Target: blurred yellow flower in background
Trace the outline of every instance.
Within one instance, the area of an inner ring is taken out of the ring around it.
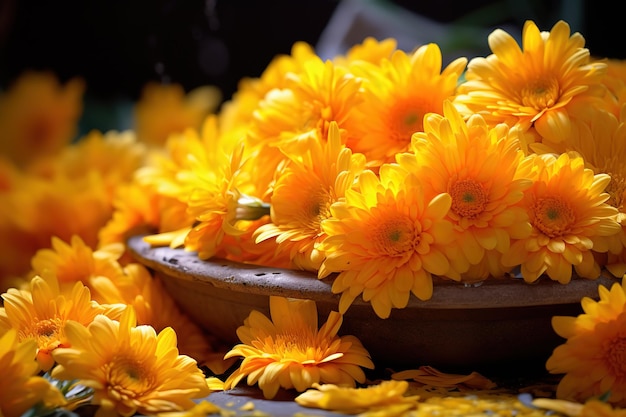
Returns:
[[[236,333],[242,343],[235,346],[226,354],[225,358],[242,357],[242,361],[238,368],[226,379],[224,389],[228,390],[236,386],[243,378],[247,378],[248,385],[258,384],[265,398],[274,398],[280,388],[291,389],[301,392],[311,387],[316,383],[327,383],[354,387],[356,382],[365,383],[365,375],[361,367],[370,368],[374,367],[369,354],[355,336],[337,336],[343,320],[343,316],[331,310],[327,321],[318,330],[318,315],[315,301],[270,296],[270,319],[258,311],[253,310]]]
[[[34,71],[27,71],[20,75],[0,96],[0,155],[21,167],[27,166],[32,160],[40,156],[53,154],[61,150],[75,139],[79,119],[83,111],[83,96],[86,82],[78,78],[62,83],[53,73]]]

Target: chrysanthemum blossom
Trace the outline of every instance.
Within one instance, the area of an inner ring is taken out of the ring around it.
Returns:
[[[576,317],[553,317],[553,329],[567,340],[561,345],[556,347],[546,363],[547,370],[554,374],[564,374],[557,387],[557,398],[566,400],[582,402],[605,395],[609,404],[620,407],[626,407],[626,280],[622,279],[622,284],[614,283],[609,291],[603,286],[599,286],[600,301],[595,301],[590,298],[585,298],[582,303],[584,313]]]
[[[563,142],[569,134],[573,121],[579,116],[573,108],[586,110],[591,106],[603,106],[602,100],[605,90],[601,83],[607,64],[591,60],[589,50],[584,47],[585,41],[580,33],[570,34],[570,27],[565,21],[558,21],[549,32],[541,32],[533,21],[526,21],[523,28],[521,49],[513,36],[498,28],[489,35],[488,40],[493,55],[473,58],[468,65],[465,82],[460,85],[455,101],[467,116],[473,113],[481,113],[490,125],[504,122],[512,126],[519,126],[525,132],[529,132],[536,136],[532,141],[539,142],[545,141],[557,144]]]
[[[337,336],[344,317],[335,311],[331,311],[327,321],[318,330],[318,315],[315,302],[311,300],[292,299],[275,296],[270,296],[270,318],[255,309],[237,330],[237,334],[241,342],[226,354],[225,358],[236,357],[244,358],[239,367],[225,381],[224,389],[228,390],[236,386],[245,377],[249,385],[258,384],[265,398],[272,399],[281,387],[302,392],[316,384],[323,384],[327,383],[354,387],[357,382],[362,383],[366,380],[363,368],[374,368],[370,355],[355,336]]]
[[[178,352],[176,333],[169,327],[157,334],[151,326],[137,325],[134,311],[130,306],[124,312],[118,322],[103,315],[98,316],[87,326],[71,321],[67,323],[65,329],[71,348],[56,349],[54,357],[58,364],[52,371],[52,377],[61,380],[76,380],[81,384],[94,390],[92,403],[99,406],[95,417],[131,416],[135,414],[154,415],[160,412],[190,410],[195,404],[194,399],[204,397],[210,394],[207,382],[195,360]]]
[[[606,174],[594,174],[592,170],[585,167],[585,163],[582,157],[565,153],[558,156],[550,154],[528,156],[525,160],[523,170],[533,181],[533,185],[526,191],[523,204],[529,216],[532,229],[530,236],[515,241],[508,252],[503,255],[502,263],[509,266],[521,265],[521,274],[526,282],[535,282],[544,272],[551,279],[564,284],[570,282],[574,269],[579,277],[594,279],[601,274],[600,266],[594,257],[593,250],[607,245],[593,244],[598,240],[605,239],[620,232],[621,227],[617,220],[618,210],[606,203],[609,197],[604,191],[611,178]]]
[[[388,380],[362,388],[341,387],[333,384],[314,384],[311,389],[301,394],[295,398],[296,403],[305,407],[327,410],[349,414],[361,414],[366,415],[371,414],[389,416],[401,416],[410,410],[417,409],[419,397],[414,395],[407,395],[409,385],[407,381]]]
[[[487,125],[482,116],[474,115],[465,121],[447,99],[443,105],[443,115],[429,114],[424,119],[424,131],[413,134],[413,152],[398,154],[397,162],[413,175],[421,179],[427,196],[447,193],[451,196],[452,202],[446,218],[454,224],[455,240],[460,251],[459,256],[454,258],[454,262],[461,263],[463,258],[471,266],[481,265],[481,268],[474,268],[463,276],[463,280],[474,281],[485,279],[489,276],[501,276],[505,269],[500,267],[496,254],[503,254],[509,250],[511,239],[525,238],[530,234],[531,228],[526,212],[520,203],[524,195],[524,191],[530,187],[532,180],[517,177],[517,168],[523,157],[516,132],[503,123],[492,128]]]
[[[452,244],[454,239],[453,226],[446,218],[452,202],[450,195],[445,193],[427,198],[418,177],[409,175],[402,168],[392,165],[382,165],[379,178],[371,171],[366,170],[359,176],[357,189],[346,190],[345,199],[331,206],[332,217],[323,221],[322,226],[327,237],[318,248],[326,255],[317,277],[324,278],[336,272],[331,291],[340,295],[339,310],[343,314],[360,294],[369,303],[380,318],[388,318],[392,308],[405,308],[412,293],[422,300],[430,300],[433,290],[432,275],[445,276],[456,280],[460,279],[459,271],[454,269],[444,249],[446,245]]]
[[[316,248],[326,236],[321,227],[321,222],[330,216],[330,206],[344,196],[345,190],[351,187],[355,179],[365,166],[365,158],[359,154],[355,154],[342,143],[337,122],[331,122],[326,143],[312,141],[307,153],[292,160],[278,173],[270,200],[272,222],[259,227],[255,233],[257,243],[274,237],[278,252],[287,252],[295,268],[317,272],[323,259],[323,255]]]
[[[363,79],[364,102],[355,109],[362,119],[359,129],[360,135],[349,137],[348,146],[356,152],[363,153],[371,166],[379,166],[383,163],[394,162],[395,154],[409,149],[413,132],[423,131],[423,120],[425,115],[429,113],[443,114],[443,101],[454,96],[459,80],[467,62],[467,58],[457,58],[442,70],[442,56],[438,45],[431,43],[420,47],[414,52],[409,54],[398,49],[387,59],[375,64],[357,60],[350,67],[352,72]]]
[[[101,305],[91,300],[90,290],[80,282],[76,282],[70,291],[61,291],[57,280],[53,279],[46,280],[36,275],[30,282],[30,290],[20,290],[13,287],[1,296],[4,301],[4,307],[0,308],[0,329],[12,328],[17,330],[20,340],[32,339],[36,341],[37,348],[36,359],[42,371],[49,371],[54,364],[52,353],[56,348],[72,346],[64,332],[64,325],[69,320],[84,324],[90,324],[97,315],[107,315],[113,318],[118,318],[126,306],[122,304],[110,305]]]
[[[4,417],[20,417],[35,405],[42,404],[51,409],[65,405],[65,398],[48,380],[38,375],[40,369],[35,359],[37,348],[36,340],[31,339],[20,341],[17,329],[10,329],[0,335],[0,365],[4,376],[0,380],[0,414]]]

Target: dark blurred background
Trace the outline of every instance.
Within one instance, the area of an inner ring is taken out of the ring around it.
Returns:
[[[318,47],[318,53],[327,58],[342,52],[352,42],[359,42],[366,36],[398,36],[400,48],[410,49],[426,42],[439,42],[447,60],[460,56],[488,54],[487,34],[498,26],[519,38],[524,20],[533,19],[542,30],[549,30],[558,19],[565,19],[573,30],[582,33],[592,54],[599,57],[626,58],[626,49],[622,45],[625,31],[623,22],[613,3],[601,0],[537,0],[533,1],[511,0],[438,1],[384,0],[251,1],[241,0],[86,0],[79,1],[0,0],[0,89],[5,87],[25,69],[52,70],[63,80],[79,75],[87,81],[87,96],[93,103],[116,100],[135,100],[148,80],[182,83],[186,90],[206,84],[219,86],[227,100],[236,89],[238,81],[245,76],[257,77],[277,53],[289,53],[294,42],[301,40]]]

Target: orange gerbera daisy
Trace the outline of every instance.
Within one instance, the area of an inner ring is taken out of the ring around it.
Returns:
[[[161,412],[189,410],[195,405],[193,399],[204,397],[211,393],[202,371],[197,366],[196,361],[185,355],[178,354],[176,333],[169,327],[158,333],[150,326],[137,326],[134,310],[130,307],[124,311],[119,322],[102,315],[97,317],[87,326],[71,321],[66,324],[64,329],[72,348],[59,348],[53,353],[58,365],[52,370],[52,377],[61,380],[76,380],[81,384],[94,390],[92,403],[100,406],[95,415],[99,417],[131,416],[137,413],[151,415]]]
[[[458,58],[452,62],[442,71],[442,56],[438,45],[431,43],[420,47],[415,52],[408,54],[401,50],[394,51],[389,59],[384,59],[377,65],[358,60],[350,67],[351,71],[363,78],[364,102],[357,109],[362,119],[360,128],[361,134],[351,136],[347,145],[355,151],[365,154],[369,164],[373,166],[378,166],[386,162],[393,162],[396,153],[409,150],[412,133],[423,130],[423,119],[425,115],[432,112],[442,114],[444,100],[453,96],[456,91],[457,84],[467,62],[467,58]]]
[[[235,346],[225,357],[243,357],[242,363],[227,379],[224,386],[225,390],[233,388],[246,376],[248,385],[258,384],[266,398],[271,399],[277,394],[279,388],[292,389],[302,392],[318,383],[328,383],[355,387],[355,382],[365,382],[365,375],[361,367],[370,368],[374,367],[369,355],[355,336],[337,336],[343,320],[343,316],[334,311],[330,312],[327,322],[318,330],[318,315],[315,302],[311,300],[290,299],[274,296],[270,296],[270,319],[256,310],[252,311],[242,326],[238,328],[237,334],[242,343]]]
[[[12,288],[2,295],[4,302],[4,307],[0,308],[0,327],[17,329],[20,340],[34,339],[37,343],[37,350],[36,359],[41,369],[48,372],[55,363],[51,355],[52,351],[60,347],[66,347],[71,346],[64,332],[64,325],[69,319],[84,324],[90,323],[98,314],[105,314],[115,318],[119,316],[126,305],[101,305],[92,301],[89,289],[79,282],[75,283],[70,291],[62,291],[54,278],[46,280],[36,275],[30,282],[30,291]]]
[[[621,407],[626,407],[626,362],[623,357],[626,349],[626,280],[622,278],[622,284],[614,283],[609,291],[603,286],[599,286],[600,301],[595,301],[590,298],[584,298],[581,304],[585,313],[575,317],[554,317],[552,322],[555,332],[567,339],[565,343],[555,348],[546,365],[549,372],[556,374],[565,374],[559,383],[557,389],[557,398],[562,399],[583,402],[592,398],[606,395],[609,403]]]
[[[39,156],[54,154],[72,141],[77,132],[78,122],[83,110],[82,100],[85,87],[84,80],[75,78],[62,85],[53,73],[28,71],[20,75],[0,98],[0,154],[7,157],[20,166],[25,166]]]
[[[331,215],[329,209],[332,203],[342,198],[346,190],[352,186],[355,178],[365,166],[365,158],[359,154],[353,155],[350,149],[345,147],[342,143],[339,129],[336,122],[331,122],[326,143],[312,141],[305,155],[298,155],[277,173],[277,178],[270,200],[272,222],[259,227],[255,233],[257,242],[276,237],[277,252],[288,252],[290,258],[296,268],[317,272],[322,261],[322,254],[316,249],[325,236],[320,223]]]
[[[20,341],[17,329],[10,329],[4,333],[0,333],[0,365],[4,375],[0,380],[0,414],[4,417],[20,417],[35,405],[43,404],[52,409],[65,404],[65,398],[48,380],[38,375],[40,370],[37,362],[33,360],[36,356],[37,344],[35,340],[31,339]]]
[[[611,178],[606,174],[594,174],[591,169],[585,168],[584,161],[580,156],[564,153],[557,157],[553,154],[535,155],[529,156],[522,164],[528,178],[533,178],[533,185],[526,193],[523,204],[529,216],[533,231],[529,237],[515,241],[508,252],[503,255],[502,263],[509,266],[521,265],[521,274],[526,282],[535,282],[544,272],[552,279],[565,284],[571,280],[573,267],[580,277],[595,279],[600,275],[600,268],[591,250],[606,248],[608,244],[594,243],[620,232],[621,227],[617,220],[618,210],[606,203],[609,197],[604,191]]]
[[[333,282],[332,291],[340,294],[339,311],[343,314],[361,293],[365,301],[369,301],[377,315],[382,318],[388,318],[392,308],[404,308],[407,304],[411,293],[423,300],[430,299],[433,290],[432,275],[447,276],[456,280],[460,279],[459,271],[454,270],[445,251],[446,245],[452,244],[454,239],[453,226],[446,218],[452,202],[450,195],[445,193],[432,197],[427,197],[417,176],[410,175],[399,167],[391,165],[382,165],[379,178],[371,171],[366,170],[358,177],[358,190],[346,190],[345,200],[334,203],[331,207],[332,216],[321,223],[327,237],[318,247],[326,256],[317,275],[322,279],[332,273],[338,273]]]
[[[490,125],[504,122],[512,126],[520,126],[522,131],[531,133],[535,136],[534,142],[548,142],[558,145],[568,137],[574,119],[579,116],[577,110],[602,106],[605,89],[601,83],[607,64],[591,60],[588,49],[584,48],[584,38],[578,33],[570,34],[570,26],[565,21],[558,21],[549,32],[541,32],[533,21],[526,21],[522,30],[522,49],[513,37],[501,29],[494,30],[487,39],[493,54],[485,58],[477,57],[469,61],[465,82],[460,85],[455,101],[468,117],[471,113],[481,113]]]
[[[531,228],[528,217],[520,203],[526,190],[531,186],[531,180],[516,177],[517,168],[523,156],[515,132],[502,123],[491,129],[480,115],[474,115],[465,122],[447,99],[443,107],[443,115],[431,114],[425,117],[424,132],[416,132],[413,137],[413,152],[397,155],[398,163],[422,181],[427,195],[450,194],[452,200],[451,208],[446,217],[454,225],[455,238],[462,253],[453,260],[460,265],[463,257],[469,265],[483,265],[487,267],[473,270],[463,276],[463,280],[474,281],[486,279],[490,275],[502,275],[504,269],[499,267],[492,251],[502,254],[510,249],[510,239],[526,238],[530,233]]]

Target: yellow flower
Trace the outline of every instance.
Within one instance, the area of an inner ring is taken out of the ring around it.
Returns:
[[[621,228],[616,219],[617,209],[605,203],[609,197],[604,191],[610,180],[607,174],[594,174],[592,170],[585,168],[583,159],[579,156],[565,153],[558,156],[547,154],[527,157],[521,170],[533,180],[533,185],[526,193],[523,204],[530,218],[532,229],[531,236],[513,242],[509,251],[503,255],[502,263],[509,266],[521,265],[521,274],[526,282],[534,282],[545,272],[550,279],[566,284],[571,280],[573,267],[580,277],[594,279],[600,275],[600,268],[591,251],[605,245],[596,245],[595,241],[620,232]]]
[[[533,405],[540,408],[550,410],[571,417],[626,417],[626,409],[614,409],[611,405],[596,399],[587,400],[584,404],[582,403],[568,401],[555,399],[543,398],[537,398],[532,401]]]
[[[237,334],[242,343],[235,346],[225,357],[243,357],[242,363],[225,381],[224,390],[235,387],[245,376],[249,385],[258,384],[265,398],[272,399],[277,393],[279,388],[292,389],[302,392],[316,383],[328,383],[355,387],[355,382],[364,383],[365,375],[361,367],[370,368],[374,367],[368,353],[355,336],[337,336],[344,317],[337,312],[331,311],[326,323],[318,330],[318,316],[315,302],[310,300],[289,299],[276,296],[270,296],[270,310],[271,320],[256,310],[252,311],[242,326],[238,328]]]
[[[607,71],[606,75],[603,79],[603,84],[607,87],[607,91],[605,95],[605,102],[607,103],[608,109],[613,115],[619,118],[623,108],[626,103],[626,60],[612,59],[604,59],[600,61],[607,65]]]
[[[387,416],[403,416],[410,410],[418,408],[418,396],[410,396],[406,395],[409,386],[408,382],[390,380],[381,382],[375,385],[369,385],[363,388],[342,387],[331,384],[314,384],[311,389],[297,396],[295,400],[298,404],[307,407],[333,411],[348,414],[358,414],[363,417],[376,415]]]
[[[82,99],[85,87],[84,81],[78,78],[70,80],[63,85],[52,73],[28,71],[20,75],[4,94],[0,96],[0,154],[8,158],[20,166],[25,166],[40,155],[54,154],[72,141],[77,131],[78,121],[82,114],[83,106]]]
[[[363,61],[378,65],[384,60],[390,59],[392,55],[397,48],[397,40],[393,38],[387,38],[380,41],[373,37],[368,36],[361,42],[350,47],[344,56],[340,55],[332,59],[337,65],[342,65],[349,67],[352,62]]]
[[[465,121],[447,99],[443,106],[443,115],[431,114],[425,117],[424,132],[416,132],[413,137],[413,153],[399,154],[397,158],[399,164],[416,177],[422,179],[426,195],[450,194],[452,200],[451,207],[446,217],[454,225],[455,237],[460,253],[450,257],[459,265],[458,269],[466,269],[470,266],[461,266],[462,259],[466,259],[469,265],[485,265],[480,276],[477,269],[463,275],[463,281],[479,281],[491,276],[501,276],[505,270],[499,266],[496,254],[503,254],[509,250],[511,239],[525,238],[530,234],[531,228],[528,217],[520,203],[531,182],[528,178],[516,178],[517,168],[523,157],[515,132],[502,123],[491,129],[480,115],[474,115]]]
[[[163,145],[171,133],[180,133],[189,128],[199,129],[204,120],[208,115],[216,110],[221,100],[221,93],[217,87],[211,86],[200,86],[186,93],[180,84],[162,84],[154,82],[149,82],[143,88],[138,101],[134,107],[134,128],[140,141],[157,146]]]
[[[115,305],[101,305],[92,301],[89,289],[79,282],[72,286],[71,291],[62,291],[55,279],[46,280],[36,275],[30,282],[30,291],[12,288],[2,295],[4,302],[4,307],[0,308],[0,328],[12,328],[17,330],[20,340],[35,339],[37,346],[36,359],[41,369],[48,372],[54,364],[52,353],[57,348],[71,346],[64,331],[64,324],[69,320],[85,324],[90,323],[98,314],[105,314],[117,319],[125,307],[123,304]]]
[[[520,126],[523,131],[539,136],[531,141],[559,144],[568,137],[574,119],[593,106],[601,107],[605,89],[601,83],[607,64],[590,60],[589,50],[584,47],[584,38],[578,33],[570,34],[570,26],[565,21],[558,21],[549,32],[541,32],[533,21],[525,21],[522,34],[522,49],[511,35],[500,29],[493,31],[488,38],[489,45],[493,54],[486,57],[477,57],[470,60],[466,74],[466,81],[460,85],[455,103],[464,110],[464,114],[481,113],[490,125],[504,122],[512,126]]]
[[[0,366],[4,375],[0,380],[0,414],[4,417],[20,417],[31,408],[40,403],[52,408],[64,405],[65,400],[62,394],[46,379],[38,375],[39,367],[35,360],[37,345],[36,341],[32,339],[20,341],[17,329],[10,329],[4,333],[0,332]]]
[[[581,303],[585,313],[575,317],[554,317],[552,323],[555,332],[566,339],[565,343],[556,347],[546,363],[547,370],[551,373],[564,375],[558,384],[556,394],[559,399],[575,401],[585,401],[591,398],[607,395],[609,403],[621,407],[626,407],[626,362],[623,357],[626,349],[626,281],[622,279],[622,285],[614,283],[609,291],[603,286],[599,286],[600,300],[596,302],[590,298],[584,298]]]
[[[347,145],[355,151],[365,155],[370,165],[375,166],[394,161],[395,154],[409,149],[413,132],[423,131],[423,118],[428,113],[442,114],[444,100],[453,96],[456,90],[457,84],[467,62],[467,58],[457,58],[442,71],[442,56],[438,45],[431,43],[420,47],[410,55],[397,49],[389,59],[384,59],[376,65],[357,60],[350,68],[353,73],[363,78],[364,102],[356,108],[362,119],[358,136],[351,135]]]
[[[52,378],[64,380],[78,380],[80,384],[94,389],[93,404],[100,405],[95,417],[116,416],[131,416],[137,413],[151,415],[160,412],[190,410],[195,404],[193,399],[207,396],[211,392],[203,374],[194,360],[178,353],[176,333],[169,327],[157,334],[151,326],[137,326],[134,310],[128,307],[117,322],[103,315],[98,316],[87,326],[71,321],[66,324],[65,332],[72,347],[55,349],[54,358],[58,364],[52,371]]]
[[[392,308],[405,308],[412,293],[423,301],[431,298],[433,289],[432,275],[446,276],[457,280],[461,279],[458,271],[453,270],[444,248],[454,242],[453,225],[446,218],[452,201],[449,194],[444,193],[433,197],[426,197],[418,177],[409,175],[397,166],[383,165],[380,171],[380,179],[371,171],[365,171],[359,176],[358,183],[359,190],[346,190],[345,201],[340,201],[331,206],[332,217],[323,221],[322,228],[328,236],[319,247],[326,257],[319,270],[318,277],[323,278],[337,271],[332,287],[333,293],[340,293],[339,312],[344,313],[360,293],[365,301],[369,301],[377,315],[382,318],[388,318]]]
[[[326,236],[321,227],[321,222],[330,216],[330,205],[344,196],[345,190],[352,186],[355,178],[364,167],[366,161],[361,154],[353,155],[350,149],[342,145],[339,128],[335,122],[331,122],[326,143],[312,141],[306,153],[290,161],[278,174],[270,200],[272,222],[259,227],[255,232],[257,243],[275,237],[278,252],[286,252],[296,268],[317,272],[324,256],[316,249]]]

